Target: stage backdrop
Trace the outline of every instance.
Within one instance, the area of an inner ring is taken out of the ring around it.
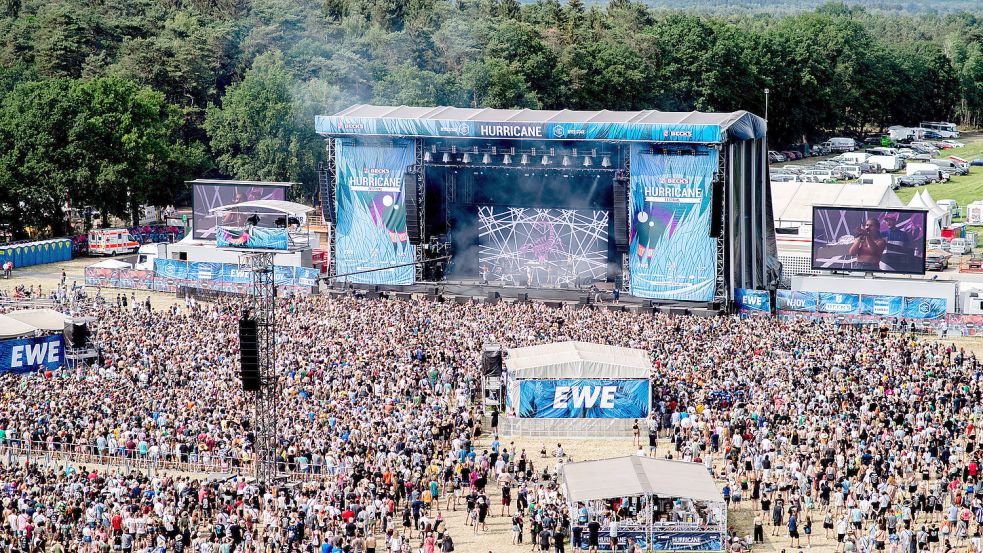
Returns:
[[[645,418],[649,415],[650,401],[650,386],[648,380],[589,380],[560,379],[556,380],[519,380],[519,418]]]
[[[388,144],[345,144],[337,138],[336,153],[337,176],[336,187],[337,221],[336,232],[336,271],[341,274],[412,263],[414,259],[414,247],[409,244],[404,201],[403,178],[406,169],[414,163],[413,143],[407,142]],[[406,285],[414,283],[415,271],[413,265],[394,269],[371,272],[340,279],[362,284],[388,284]]]
[[[717,167],[717,150],[700,148],[700,155],[680,154],[651,154],[647,145],[632,145],[629,205],[630,225],[630,286],[632,295],[639,297],[697,301],[710,301],[714,298],[716,270],[716,240],[709,236],[711,213],[711,183]]]

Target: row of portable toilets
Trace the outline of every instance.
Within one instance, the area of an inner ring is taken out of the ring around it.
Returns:
[[[66,238],[36,241],[0,247],[0,267],[8,261],[12,261],[15,268],[21,268],[30,266],[72,260],[72,241]]]

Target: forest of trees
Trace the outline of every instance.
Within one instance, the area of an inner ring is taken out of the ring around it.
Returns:
[[[923,120],[952,120],[968,126],[983,126],[983,14],[910,14],[869,10],[836,3],[798,12],[696,12],[650,8],[638,1],[514,0],[0,0],[0,219],[21,235],[27,226],[63,233],[66,201],[128,219],[139,204],[168,204],[186,198],[184,179],[201,176],[300,181],[296,197],[311,199],[324,144],[313,132],[313,118],[357,103],[558,109],[764,111],[764,89],[769,87],[770,138],[775,146]]]

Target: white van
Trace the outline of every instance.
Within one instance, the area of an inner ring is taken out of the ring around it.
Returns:
[[[905,167],[905,161],[897,155],[873,155],[866,161],[869,163],[875,164],[879,166],[881,170],[889,172],[895,172]]]
[[[830,149],[833,151],[844,152],[851,152],[857,149],[857,145],[855,140],[851,138],[839,137],[834,137],[829,140]]]
[[[832,170],[820,169],[814,169],[806,171],[805,175],[812,177],[821,182],[835,182],[838,180],[836,176]]]
[[[848,152],[842,154],[835,159],[841,161],[852,164],[858,164],[862,163],[867,162],[871,155],[871,154],[864,152]]]
[[[973,247],[969,240],[965,238],[955,238],[951,240],[950,247],[950,253],[957,255],[969,254],[973,252]]]
[[[869,185],[873,184],[878,185],[888,185],[893,189],[897,189],[898,185],[896,181],[895,176],[886,174],[861,174],[857,183]]]

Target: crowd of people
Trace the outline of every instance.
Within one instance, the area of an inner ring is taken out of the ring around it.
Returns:
[[[538,303],[446,303],[322,296],[277,300],[277,368],[281,390],[276,464],[289,479],[260,487],[249,476],[254,456],[253,397],[242,391],[239,376],[237,322],[243,307],[238,300],[192,303],[164,308],[122,297],[92,304],[101,361],[85,370],[0,376],[0,453],[26,448],[76,460],[70,463],[0,462],[0,541],[9,552],[257,552],[384,553],[453,551],[460,530],[448,531],[447,512],[466,510],[469,533],[484,534],[490,517],[507,517],[514,544],[557,553],[595,539],[601,525],[568,536],[572,518],[557,482],[563,449],[528,453],[500,438],[479,409],[481,347],[490,340],[512,347],[574,339],[644,349],[653,356],[653,416],[641,424],[639,443],[662,444],[641,453],[703,463],[722,484],[730,506],[756,510],[747,538],[733,529],[734,544],[764,540],[767,526],[783,546],[807,547],[822,533],[842,551],[942,552],[965,546],[979,551],[983,501],[979,452],[980,372],[974,354],[929,341],[804,321],[666,316],[603,310],[554,309]],[[130,472],[127,462],[156,469]],[[613,540],[623,550],[637,545]]]

